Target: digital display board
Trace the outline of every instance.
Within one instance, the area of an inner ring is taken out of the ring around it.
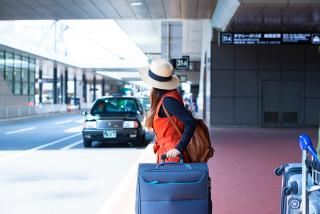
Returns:
[[[223,45],[282,45],[293,44],[314,45],[320,45],[320,33],[235,33],[221,32],[220,35],[220,44]]]
[[[177,59],[172,59],[171,61],[172,65],[173,63],[174,69],[181,70],[187,70],[189,69],[190,63],[189,56],[182,56],[181,58]]]

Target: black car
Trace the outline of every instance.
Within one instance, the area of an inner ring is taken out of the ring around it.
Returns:
[[[86,117],[83,126],[83,131],[82,129],[84,147],[91,147],[93,141],[109,142],[120,143],[130,143],[135,146],[139,146],[143,144],[145,140],[145,131],[143,127],[142,122],[144,119],[144,113],[143,108],[141,104],[138,99],[131,97],[117,97],[113,96],[111,97],[104,97],[97,100],[94,104],[90,112],[91,113],[83,113]]]

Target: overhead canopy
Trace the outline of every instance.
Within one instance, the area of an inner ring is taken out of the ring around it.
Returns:
[[[40,20],[47,19],[53,19],[57,20],[64,19],[208,19],[211,17],[216,0],[93,0],[89,1],[71,0],[7,0],[0,0],[0,20],[17,20],[36,19]]]
[[[283,32],[288,31],[301,32],[320,31],[320,0],[241,0],[219,0],[213,14],[212,23],[213,27],[223,31],[246,32],[252,32],[256,31],[265,32],[276,32],[274,31]]]

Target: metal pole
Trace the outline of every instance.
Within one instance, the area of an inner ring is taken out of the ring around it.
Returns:
[[[97,100],[96,99],[96,76],[94,73],[93,82],[93,101]]]
[[[307,181],[308,183],[307,176],[307,170],[305,162],[307,159],[307,151],[305,150],[303,150],[302,155],[302,205],[302,214],[309,214],[309,203],[308,196]]]
[[[83,102],[86,103],[87,103],[87,82],[85,74],[82,75],[82,80],[83,84],[82,89]]]
[[[74,101],[74,105],[76,105],[77,95],[77,79],[75,75],[73,80],[74,82],[74,96],[73,97]]]

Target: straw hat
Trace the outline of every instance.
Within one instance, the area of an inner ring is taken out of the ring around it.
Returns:
[[[141,79],[146,83],[152,87],[160,89],[169,90],[176,89],[179,84],[180,80],[177,76],[173,75],[173,68],[172,64],[168,61],[164,59],[159,58],[152,61],[149,67],[145,67],[141,69],[139,71]]]

